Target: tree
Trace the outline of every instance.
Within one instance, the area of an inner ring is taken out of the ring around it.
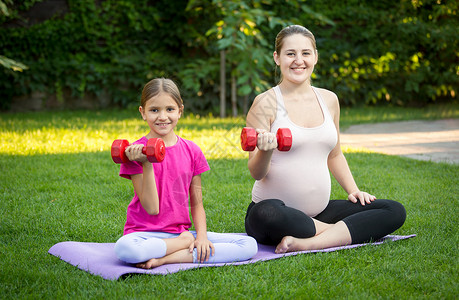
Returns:
[[[8,69],[10,69],[14,71],[18,71],[22,72],[24,70],[28,69],[28,67],[22,63],[9,58],[2,55],[0,55],[0,64],[4,67]],[[1,14],[5,16],[10,16],[9,11],[6,5],[3,1],[0,0],[0,10]],[[12,0],[5,0],[6,3],[12,4]]]
[[[272,59],[269,50],[268,42],[260,30],[260,25],[267,24],[271,29],[278,25],[283,25],[286,23],[274,16],[272,12],[263,7],[270,4],[269,0],[262,1],[258,0],[247,1],[241,0],[232,1],[218,0],[212,0],[213,5],[218,8],[221,13],[221,20],[217,21],[212,28],[209,29],[206,35],[210,38],[214,38],[217,48],[220,52],[220,74],[221,79],[220,84],[220,117],[226,117],[226,65],[229,64],[230,68],[231,94],[231,101],[232,115],[236,117],[238,112],[237,101],[237,96],[243,96],[246,100],[243,110],[247,112],[247,96],[255,92],[260,92],[269,86],[263,75],[269,74],[269,67]]]
[[[220,52],[220,117],[226,117],[226,66],[229,65],[230,73],[231,101],[232,115],[237,117],[238,109],[238,96],[242,96],[244,100],[242,106],[243,114],[247,112],[249,95],[257,94],[270,87],[270,83],[272,64],[272,54],[271,39],[268,40],[266,33],[276,32],[281,28],[289,24],[297,23],[299,19],[290,16],[284,19],[278,17],[274,8],[279,6],[276,0],[236,0],[232,1],[220,0],[213,0],[212,3],[221,18],[207,31],[206,36],[215,42],[217,48]],[[303,12],[325,24],[334,25],[334,23],[323,15],[314,11],[301,1],[289,1],[281,6]],[[191,1],[193,5],[197,5],[198,1]]]

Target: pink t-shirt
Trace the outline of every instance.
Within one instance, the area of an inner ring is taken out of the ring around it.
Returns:
[[[149,215],[144,209],[136,193],[127,208],[127,218],[124,230],[125,235],[133,232],[146,231],[156,231],[174,233],[180,233],[190,228],[191,224],[189,209],[189,190],[193,176],[198,175],[210,169],[204,155],[199,147],[193,142],[177,136],[178,140],[176,144],[166,148],[166,154],[164,160],[160,163],[153,163],[153,166],[159,199],[159,215]],[[130,179],[130,175],[139,174],[143,173],[143,168],[141,163],[134,161],[121,164],[119,176]],[[147,137],[143,137],[132,144],[147,144]]]

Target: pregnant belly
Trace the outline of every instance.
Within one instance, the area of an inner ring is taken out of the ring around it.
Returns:
[[[258,202],[265,199],[280,199],[288,206],[299,210],[312,217],[323,211],[328,204],[330,195],[331,182],[327,167],[314,170],[303,166],[298,166],[294,169],[288,168],[277,168],[273,164],[269,174],[262,180],[255,183],[253,194],[254,201]],[[302,172],[297,172],[298,168],[303,168]]]

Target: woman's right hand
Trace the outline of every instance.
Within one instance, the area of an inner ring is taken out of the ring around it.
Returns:
[[[144,146],[143,144],[132,144],[127,147],[126,146],[125,153],[126,155],[130,161],[137,161],[141,163],[148,161],[146,155],[142,153]]]
[[[278,145],[277,140],[276,134],[265,130],[260,129],[256,129],[257,134],[258,132],[257,141],[257,148],[262,151],[272,151],[277,148]]]

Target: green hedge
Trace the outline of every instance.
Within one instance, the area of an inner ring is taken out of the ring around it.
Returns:
[[[97,96],[107,92],[115,105],[124,106],[138,102],[139,91],[145,82],[154,77],[165,76],[178,80],[177,75],[181,68],[203,52],[199,45],[193,44],[194,29],[187,24],[188,20],[184,9],[188,1],[154,1],[154,5],[144,0],[131,1],[127,0],[103,1],[97,5],[95,1],[81,0],[69,0],[66,13],[62,16],[53,18],[31,26],[11,26],[11,20],[4,18],[0,34],[7,38],[2,38],[0,44],[5,56],[12,58],[29,66],[29,70],[20,73],[5,69],[0,74],[0,88],[6,95],[0,99],[0,106],[4,109],[8,108],[12,97],[30,94],[33,90],[57,95],[58,99],[68,94],[72,97],[82,97],[87,93]],[[15,8],[21,17],[21,8],[28,7],[23,5]]]
[[[137,104],[140,90],[145,82],[157,76],[171,77],[180,85],[188,110],[199,113],[217,112],[219,74],[217,37],[205,35],[222,17],[222,1],[118,0],[79,0],[53,1],[61,6],[61,12],[42,21],[33,21],[33,13],[37,6],[47,4],[46,0],[26,0],[18,4],[3,0],[9,11],[9,16],[0,16],[0,54],[29,66],[27,70],[16,72],[7,68],[0,69],[0,110],[10,109],[12,98],[38,92],[54,96],[63,104],[68,96],[78,99],[90,94],[95,99],[104,96],[110,99],[112,105],[123,107]],[[422,105],[436,101],[454,101],[458,86],[458,44],[456,31],[459,27],[457,1],[357,1],[319,1],[243,0],[247,7],[260,7],[286,23],[298,22],[312,30],[316,36],[320,56],[313,84],[334,90],[345,105],[370,104]],[[262,61],[270,61],[275,36],[282,26],[268,26],[267,21],[260,20],[256,25],[265,39],[272,44],[262,52],[266,55]],[[258,80],[275,85],[274,71],[267,75],[261,66]],[[239,62],[228,62],[228,67]],[[195,86],[186,86],[187,81]]]
[[[318,67],[317,80],[322,84],[345,95],[343,101],[354,104],[361,102],[370,103],[388,102],[400,105],[421,105],[437,100],[449,100],[455,97],[458,91],[459,58],[457,33],[458,25],[458,1],[452,1],[428,1],[364,1],[353,0],[333,2],[333,7],[323,4],[314,9],[330,11],[329,17],[337,24],[329,29],[319,26],[314,29],[320,40],[319,45],[322,58]]]

